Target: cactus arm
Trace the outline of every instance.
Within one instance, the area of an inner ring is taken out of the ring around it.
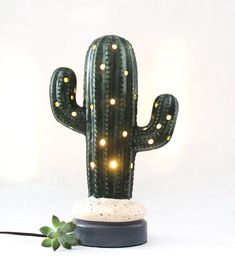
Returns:
[[[55,70],[51,78],[50,87],[50,95],[51,107],[54,115],[57,121],[58,121],[65,126],[77,132],[81,133],[85,135],[85,109],[77,104],[75,95],[76,91],[76,78],[75,74],[71,69],[62,67]]]
[[[174,129],[177,117],[178,111],[178,103],[177,99],[173,96],[169,94],[162,94],[156,98],[153,105],[151,118],[148,125],[144,127],[140,127],[136,126],[133,130],[133,151],[137,152],[140,151],[145,151],[159,148],[163,146],[169,142],[172,136]]]

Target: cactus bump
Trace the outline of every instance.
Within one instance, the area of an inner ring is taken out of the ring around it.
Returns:
[[[99,38],[92,42],[86,54],[84,78],[84,98],[82,107],[76,103],[76,75],[71,69],[63,67],[56,69],[51,77],[50,92],[51,108],[56,119],[65,126],[86,136],[86,154],[88,189],[89,196],[122,199],[128,199],[132,198],[135,158],[137,152],[157,149],[167,144],[171,139],[177,118],[178,108],[177,98],[170,94],[162,94],[154,100],[150,122],[145,127],[139,127],[137,123],[138,79],[136,58],[131,44],[126,40],[118,36],[110,35]]]

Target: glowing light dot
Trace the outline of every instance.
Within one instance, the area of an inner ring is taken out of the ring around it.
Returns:
[[[105,68],[105,64],[101,64],[100,67],[101,70],[104,70]]]
[[[90,167],[93,169],[94,169],[96,165],[95,164],[92,160],[90,163]]]
[[[74,100],[74,96],[72,94],[70,97],[71,100]]]
[[[75,95],[76,93],[76,89],[75,87],[73,92],[74,92]]]
[[[157,129],[160,129],[162,126],[159,122],[156,126]]]
[[[158,103],[156,101],[155,106],[156,109],[158,107]]]
[[[93,45],[92,48],[94,51],[96,49],[96,45]]]
[[[116,101],[116,100],[112,98],[111,100],[110,98],[110,103],[111,105],[115,105]]]
[[[133,99],[136,100],[137,98],[137,94],[135,92],[133,95]]]
[[[76,117],[77,116],[77,112],[74,111],[70,114],[74,117]]]
[[[168,142],[171,138],[171,136],[168,136],[167,139]]]
[[[60,105],[60,103],[59,102],[55,102],[55,107],[59,107]]]
[[[101,146],[105,146],[106,144],[106,140],[105,139],[101,139],[99,142],[99,143]]]
[[[126,76],[128,76],[128,71],[126,69],[124,72],[125,77]]]
[[[131,170],[132,169],[134,165],[133,164],[132,162],[130,165]]]
[[[149,139],[148,142],[149,145],[151,145],[155,142],[154,141],[153,139]]]
[[[123,131],[122,134],[123,137],[127,137],[128,133],[127,131]]]
[[[172,119],[172,115],[167,115],[166,117],[166,121],[167,119],[168,121]]]
[[[147,130],[147,127],[144,127],[143,130]]]
[[[117,45],[116,44],[112,44],[112,49],[116,50],[117,49]]]
[[[111,160],[109,163],[109,167],[112,169],[116,169],[118,166],[118,164],[116,160]]]
[[[64,77],[64,83],[68,83],[69,82],[69,78],[68,77]]]
[[[90,110],[93,110],[94,107],[93,104],[90,104]]]

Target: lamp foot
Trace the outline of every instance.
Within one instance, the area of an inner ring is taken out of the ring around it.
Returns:
[[[73,234],[79,239],[81,245],[87,246],[98,247],[105,247],[109,248],[124,247],[134,246],[143,244],[147,242],[147,222],[143,219],[134,221],[122,222],[107,222],[93,221],[81,220],[74,217],[74,221],[77,226]]]

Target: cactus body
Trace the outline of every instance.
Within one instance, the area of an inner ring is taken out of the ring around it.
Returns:
[[[159,148],[166,144],[172,136],[177,117],[178,105],[176,98],[168,93],[158,96],[154,102],[150,122],[146,127],[138,127],[136,122],[138,93],[137,82],[137,66],[134,51],[130,43],[124,39],[117,36],[104,36],[94,41],[90,46],[86,55],[84,85],[84,100],[83,107],[78,106],[75,101],[76,83],[76,76],[70,68],[59,68],[52,74],[50,89],[51,105],[55,118],[64,125],[86,136],[88,191],[90,196],[123,199],[130,199],[132,195],[135,157],[137,152]]]

